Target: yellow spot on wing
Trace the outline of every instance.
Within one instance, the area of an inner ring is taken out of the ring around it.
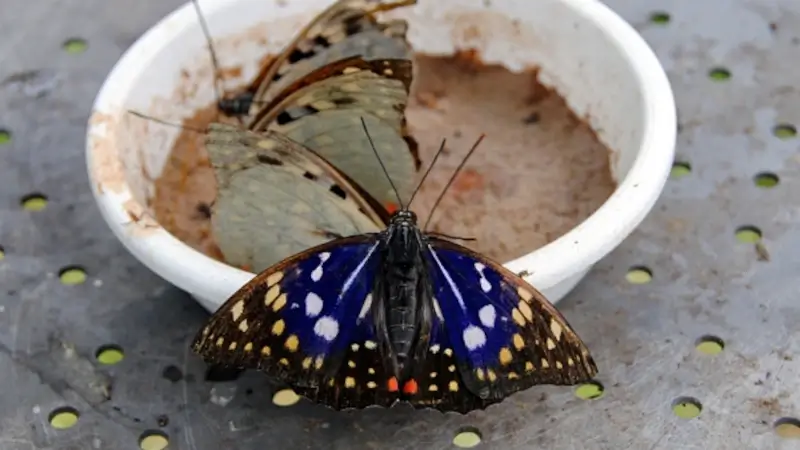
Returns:
[[[438,391],[438,386],[434,384],[431,384],[429,387],[429,391],[431,392],[435,392]]]
[[[263,346],[261,350],[261,354],[265,356],[269,356],[271,354],[271,350],[269,346]]]
[[[324,360],[322,360],[324,359],[320,356],[315,359],[315,368],[318,370],[322,368]]]
[[[309,369],[311,366],[312,362],[312,358],[310,357],[306,357],[302,362],[302,367],[305,369]]]
[[[280,293],[280,286],[278,285],[274,285],[269,289],[265,295],[264,302],[265,306],[270,306],[271,303],[277,298]]]
[[[348,360],[348,367],[353,368],[357,367],[356,366],[356,363],[354,361],[350,360],[349,362]]]
[[[515,308],[512,311],[512,317],[515,323],[520,326],[525,326],[526,322],[519,309]]]
[[[507,348],[502,348],[499,353],[499,360],[502,365],[505,365],[510,363],[513,359],[513,357],[511,351]]]
[[[553,334],[556,341],[559,341],[561,337],[563,330],[563,328],[553,317],[550,321],[550,329]]]
[[[238,328],[239,330],[246,333],[249,328],[248,322],[247,319],[244,319],[239,323]]]
[[[219,348],[220,347],[224,344],[224,339],[223,337],[219,337],[216,342],[216,344]]]
[[[557,369],[561,369],[563,368],[563,364],[559,361],[556,361],[556,367]]]
[[[509,380],[518,379],[519,377],[517,373],[513,372],[509,372],[507,375],[507,377]]]
[[[454,354],[453,353],[452,349],[448,348],[443,351],[443,352],[446,356],[450,357]]]
[[[234,342],[231,342],[228,348],[229,351],[232,351],[236,349],[237,347],[237,342],[233,341]]]
[[[244,304],[243,300],[240,300],[235,303],[231,309],[232,320],[235,322],[238,321],[242,314],[244,310]]]
[[[364,343],[365,348],[371,350],[375,349],[377,346],[377,344],[373,341],[369,341],[369,340]]]
[[[359,344],[355,343],[354,342],[351,346],[351,350],[355,352],[356,351],[358,351],[360,347]]]
[[[281,335],[285,329],[285,322],[281,319],[279,319],[279,320],[275,322],[272,328],[272,333],[277,336]]]
[[[253,343],[251,342],[247,342],[249,343],[246,343],[243,349],[245,352],[249,352],[253,350]]]
[[[346,388],[354,388],[356,384],[355,379],[352,377],[346,377],[345,379],[345,383],[344,383]]]
[[[484,381],[485,377],[484,371],[482,369],[478,368],[477,370],[476,368],[476,375],[479,381]]]
[[[430,374],[430,378],[436,378],[438,374],[436,373],[438,372],[431,372]]]
[[[292,334],[292,335],[288,336],[284,344],[287,349],[291,352],[296,352],[299,347],[299,339],[296,335]]]
[[[494,371],[490,369],[486,371],[488,372],[487,373],[488,379],[491,383],[492,382],[496,381],[497,377]]]
[[[547,349],[551,350],[555,348],[555,344],[552,339],[548,338],[546,341],[546,345]]]
[[[532,362],[529,361],[525,363],[525,371],[527,372],[531,372],[535,370],[535,368]]]
[[[356,67],[347,67],[342,70],[343,75],[344,74],[347,74],[356,73],[361,71],[361,69]]]
[[[373,375],[375,374],[375,370],[373,368],[369,368],[368,371],[369,374]]]
[[[459,390],[459,386],[457,382],[455,381],[450,381],[448,385],[449,390],[453,392],[457,392]]]
[[[284,358],[282,358],[279,360],[279,364],[287,366],[289,365],[289,363],[288,359]]]
[[[515,349],[520,350],[525,346],[524,340],[520,334],[514,334],[513,337],[513,344],[515,348]]]
[[[277,298],[272,306],[273,311],[277,312],[278,311],[286,305],[287,301],[287,297],[285,293],[283,293]]]
[[[532,321],[533,317],[533,313],[530,307],[527,303],[523,302],[519,302],[518,307],[522,314],[528,321]]]
[[[544,369],[549,368],[549,362],[544,358],[542,358],[541,363],[541,367]]]
[[[282,280],[284,275],[282,271],[279,271],[272,274],[267,277],[266,282],[267,286],[272,286],[279,282],[281,280]]]
[[[448,371],[451,372],[455,372],[456,368],[456,366],[455,365],[452,365],[448,366]]]
[[[370,380],[367,384],[367,386],[369,389],[373,389],[377,387],[377,384],[375,382],[371,381]]]
[[[570,357],[568,357],[567,362],[568,366],[573,366],[574,364],[574,360]]]
[[[528,302],[529,304],[533,297],[533,293],[522,287],[518,287],[517,292],[520,297],[527,302]]]

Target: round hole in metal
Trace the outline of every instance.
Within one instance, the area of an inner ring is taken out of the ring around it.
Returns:
[[[165,450],[169,444],[169,438],[167,434],[159,430],[146,430],[140,435],[139,442],[139,446],[141,450]]]
[[[635,266],[630,268],[626,274],[626,279],[629,283],[634,284],[646,284],[652,281],[653,276],[652,271],[648,268],[644,266]]]
[[[690,419],[698,417],[702,410],[702,404],[696,398],[690,397],[679,397],[673,401],[672,406],[673,413],[679,418]]]
[[[762,233],[760,229],[754,226],[748,225],[742,226],[736,229],[735,236],[738,241],[743,243],[752,244],[758,243],[762,237]]]
[[[291,406],[297,403],[301,399],[292,389],[286,388],[288,389],[282,389],[274,393],[272,400],[276,406],[286,407]]]
[[[60,429],[67,429],[73,427],[78,421],[80,415],[77,409],[70,406],[64,406],[55,409],[48,415],[48,421],[53,428]]]
[[[675,161],[671,169],[670,174],[670,178],[675,179],[683,178],[691,173],[691,165],[689,162],[681,161]]]
[[[68,38],[62,45],[63,50],[70,54],[77,54],[85,52],[89,44],[84,39],[78,38]]]
[[[774,421],[774,429],[777,435],[785,439],[800,439],[800,419],[791,417],[784,417]]]
[[[482,440],[482,436],[479,430],[474,427],[463,427],[457,431],[453,439],[453,445],[459,448],[473,448],[480,444]]]
[[[44,194],[38,193],[32,193],[26,195],[21,198],[20,203],[23,208],[28,211],[40,211],[46,208],[48,202],[47,198]]]
[[[76,285],[81,284],[85,282],[87,277],[85,270],[79,266],[69,266],[62,268],[59,272],[59,279],[63,285]]]
[[[725,81],[731,78],[732,74],[729,70],[723,67],[717,67],[711,69],[708,74],[709,78],[714,81]]]
[[[670,14],[666,12],[661,11],[657,11],[650,14],[650,21],[655,24],[663,25],[669,23],[671,19]]]
[[[773,135],[780,139],[789,139],[793,138],[797,136],[797,129],[794,125],[788,124],[777,124],[773,129]]]
[[[124,358],[124,353],[123,349],[119,346],[112,344],[107,344],[109,345],[104,345],[98,348],[95,354],[96,359],[100,364],[107,365],[114,365],[120,363]]]
[[[774,187],[779,184],[780,180],[777,174],[770,172],[762,172],[755,175],[753,179],[755,185],[760,188],[769,189]]]
[[[580,385],[575,389],[575,396],[583,400],[592,400],[601,398],[604,394],[605,390],[604,386],[599,382],[595,381],[591,381]]]
[[[697,340],[695,344],[696,350],[704,354],[710,355],[714,355],[722,352],[725,346],[724,342],[721,338],[711,335],[704,335]]]

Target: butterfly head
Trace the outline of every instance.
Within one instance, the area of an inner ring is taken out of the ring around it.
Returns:
[[[414,212],[407,209],[400,209],[393,213],[390,219],[390,225],[396,225],[417,226],[417,216]]]

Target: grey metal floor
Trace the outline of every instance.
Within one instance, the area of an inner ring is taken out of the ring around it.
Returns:
[[[594,350],[606,391],[601,399],[580,400],[567,388],[535,388],[485,412],[462,416],[399,409],[340,414],[303,404],[281,409],[271,404],[271,390],[256,375],[223,385],[205,382],[202,364],[188,352],[189,340],[206,315],[190,298],[146,270],[115,241],[93,204],[84,169],[84,130],[94,95],[111,66],[130,43],[180,1],[86,0],[80,2],[0,0],[0,128],[12,133],[7,144],[0,131],[0,246],[5,251],[0,267],[0,444],[2,450],[53,449],[137,449],[141,435],[157,431],[170,440],[170,449],[215,449],[312,448],[357,449],[451,448],[453,436],[465,425],[479,429],[485,449],[798,449],[800,440],[781,438],[773,427],[778,419],[800,416],[800,223],[800,138],[774,136],[775,125],[800,123],[800,4],[793,0],[703,0],[612,0],[610,5],[636,26],[656,50],[674,85],[682,127],[677,155],[692,166],[690,174],[670,180],[663,196],[643,226],[595,268],[578,289],[559,305]],[[118,365],[102,366],[95,360],[96,349],[111,343],[124,349],[125,358]],[[76,425],[56,430],[48,422],[52,411],[69,406],[80,414]],[[679,418],[673,412],[674,400],[689,396],[703,406],[699,417]],[[62,285],[59,270],[70,265],[82,266],[89,276],[84,284]],[[724,350],[715,356],[696,351],[696,340],[707,334],[724,340]],[[737,241],[735,231],[746,224],[763,232],[763,248]],[[21,209],[20,199],[33,192],[48,196],[46,208],[37,212]],[[625,281],[631,266],[646,266],[653,274],[652,283],[637,285]],[[61,43],[74,36],[87,40],[88,48],[81,54],[65,53]],[[771,189],[757,187],[753,177],[764,171],[776,174],[780,182]],[[650,23],[650,13],[662,9],[672,16],[667,24]],[[707,74],[716,66],[730,70],[729,80],[711,80]],[[792,135],[787,126],[778,135]]]

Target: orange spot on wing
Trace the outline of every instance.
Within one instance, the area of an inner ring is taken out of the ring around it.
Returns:
[[[387,384],[387,388],[389,392],[395,392],[399,390],[398,382],[396,378],[394,377],[393,377],[388,380]]]
[[[407,381],[404,385],[403,389],[403,393],[408,394],[413,394],[417,393],[418,389],[418,385],[416,381],[413,379]]]
[[[388,213],[392,214],[398,210],[399,208],[397,204],[390,202],[388,202],[384,205]]]
[[[458,192],[465,192],[473,190],[482,189],[484,186],[484,181],[483,176],[474,169],[466,168],[457,177],[453,183],[452,188]]]

